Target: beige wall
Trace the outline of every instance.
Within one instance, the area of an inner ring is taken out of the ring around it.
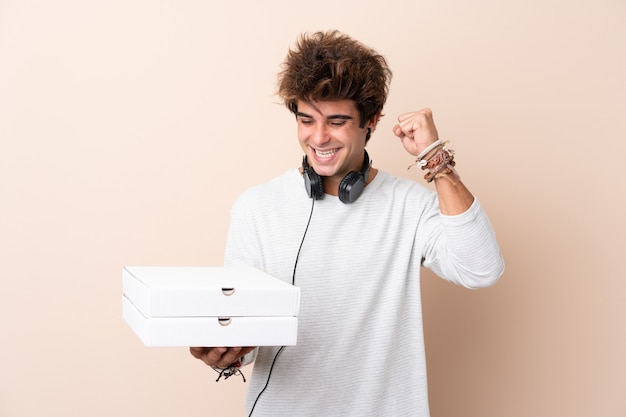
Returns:
[[[0,0],[0,416],[142,416],[209,415],[242,416],[245,385],[238,379],[214,384],[215,373],[196,362],[185,349],[146,349],[121,320],[121,269],[123,265],[220,265],[230,204],[239,192],[300,163],[292,118],[273,96],[275,75],[287,48],[303,30],[338,28],[381,50],[388,58],[395,76],[384,118],[369,147],[375,166],[420,181],[421,173],[405,169],[412,161],[390,132],[398,113],[428,106],[433,109],[442,137],[451,140],[457,151],[458,170],[492,216],[508,267],[498,286],[475,292],[458,288],[427,274],[423,284],[432,417],[626,416],[626,288],[624,268],[626,195],[623,177],[626,149],[626,4],[623,0],[407,1],[367,2],[323,0],[311,3],[279,1],[34,1]]]

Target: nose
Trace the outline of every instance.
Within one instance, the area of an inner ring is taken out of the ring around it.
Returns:
[[[330,141],[330,135],[328,127],[324,124],[316,124],[311,131],[310,138],[311,144],[317,147],[321,147]]]

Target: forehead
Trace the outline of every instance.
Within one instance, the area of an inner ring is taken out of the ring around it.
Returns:
[[[298,112],[313,116],[317,115],[327,117],[338,115],[345,115],[354,117],[358,116],[358,112],[355,100],[342,99],[344,100],[320,101],[306,101],[300,100],[297,102]]]

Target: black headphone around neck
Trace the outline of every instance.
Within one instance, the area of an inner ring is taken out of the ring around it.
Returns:
[[[340,183],[338,191],[338,196],[341,201],[346,204],[352,203],[356,201],[362,193],[368,179],[371,163],[367,151],[364,151],[364,161],[360,171],[351,171],[344,177]],[[315,200],[322,199],[324,194],[322,178],[308,163],[307,156],[305,155],[302,162],[302,169],[306,191],[309,197]]]

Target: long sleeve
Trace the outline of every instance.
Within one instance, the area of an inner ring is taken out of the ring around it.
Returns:
[[[427,221],[433,224],[426,246],[423,265],[445,279],[471,289],[487,287],[497,282],[504,270],[504,263],[492,225],[476,198],[471,207],[462,214],[450,216],[439,213],[430,217]]]

